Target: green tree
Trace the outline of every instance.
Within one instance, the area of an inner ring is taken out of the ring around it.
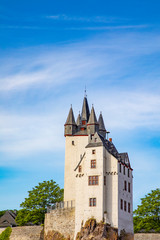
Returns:
[[[141,198],[141,203],[134,212],[134,231],[137,232],[141,231],[142,230],[146,232],[152,231],[159,232],[160,232],[160,190],[158,187],[156,190],[152,190],[150,194],[149,192],[144,198]]]
[[[60,189],[59,185],[55,182],[52,180],[48,181],[44,181],[36,186],[30,191],[28,191],[29,195],[27,196],[29,197],[24,199],[26,200],[19,205],[24,209],[19,210],[16,219],[17,224],[21,226],[33,223],[31,224],[40,224],[44,222],[44,218],[46,211],[47,213],[47,208],[57,202],[59,202],[63,200],[63,189]]]

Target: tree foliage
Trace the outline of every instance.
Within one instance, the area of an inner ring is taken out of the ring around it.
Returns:
[[[48,181],[44,181],[36,186],[30,191],[28,191],[28,198],[24,198],[26,200],[19,205],[24,209],[19,210],[16,219],[16,221],[20,226],[30,224],[40,224],[44,222],[44,218],[46,211],[47,213],[47,208],[57,202],[59,202],[63,200],[63,189],[59,189],[61,188],[52,180]]]
[[[1,211],[0,212],[0,217],[4,215],[7,210],[3,210]]]
[[[150,194],[149,192],[144,198],[141,198],[141,203],[134,212],[134,231],[137,232],[143,231],[147,232],[151,231],[160,232],[160,190],[158,187],[156,190],[152,190]]]

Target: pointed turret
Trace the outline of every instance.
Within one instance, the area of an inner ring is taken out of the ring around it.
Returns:
[[[88,123],[87,124],[88,134],[93,134],[98,131],[99,127],[99,122],[98,124],[96,116],[93,105],[91,111],[91,112]]]
[[[78,127],[79,126],[81,125],[81,117],[79,112],[76,123]]]
[[[85,95],[83,102],[82,110],[81,117],[82,121],[82,125],[85,125],[88,121],[90,114],[89,107],[87,99],[87,98]]]
[[[105,139],[106,137],[106,131],[103,119],[102,113],[101,112],[98,120],[99,126],[99,132]]]
[[[72,135],[76,132],[76,128],[77,126],[75,121],[74,114],[72,109],[72,105],[71,107],[68,115],[66,122],[64,126],[65,126],[65,136],[68,135]]]

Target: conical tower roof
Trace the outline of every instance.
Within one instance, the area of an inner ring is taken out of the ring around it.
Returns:
[[[76,124],[73,112],[72,107],[71,107],[66,121],[65,125],[69,124],[73,125],[77,125]]]
[[[96,116],[93,105],[92,107],[91,112],[89,119],[88,124],[98,124]]]
[[[81,117],[79,112],[76,123],[78,127],[79,126],[81,125]]]
[[[99,131],[106,131],[103,119],[102,113],[101,112],[98,120],[99,126]]]
[[[90,114],[88,102],[86,97],[85,95],[83,102],[82,111],[81,115],[81,119],[84,120],[88,121]]]

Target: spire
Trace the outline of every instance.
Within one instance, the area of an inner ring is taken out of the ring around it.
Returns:
[[[101,112],[98,120],[99,126],[99,132],[104,138],[105,140],[106,138],[106,131],[103,119],[102,113]]]
[[[98,124],[96,116],[93,105],[91,111],[91,113],[89,119],[88,124],[93,124],[91,125],[95,124]]]
[[[106,131],[103,119],[102,113],[101,112],[98,120],[99,126],[99,131]]]
[[[76,123],[78,127],[79,126],[81,125],[81,117],[79,112]]]
[[[72,125],[76,125],[74,116],[72,108],[72,106],[71,106],[67,119],[65,125],[69,125],[67,124]]]
[[[88,122],[89,116],[90,114],[89,107],[86,95],[86,92],[85,95],[83,102],[82,111],[81,116],[82,120],[84,120]]]

